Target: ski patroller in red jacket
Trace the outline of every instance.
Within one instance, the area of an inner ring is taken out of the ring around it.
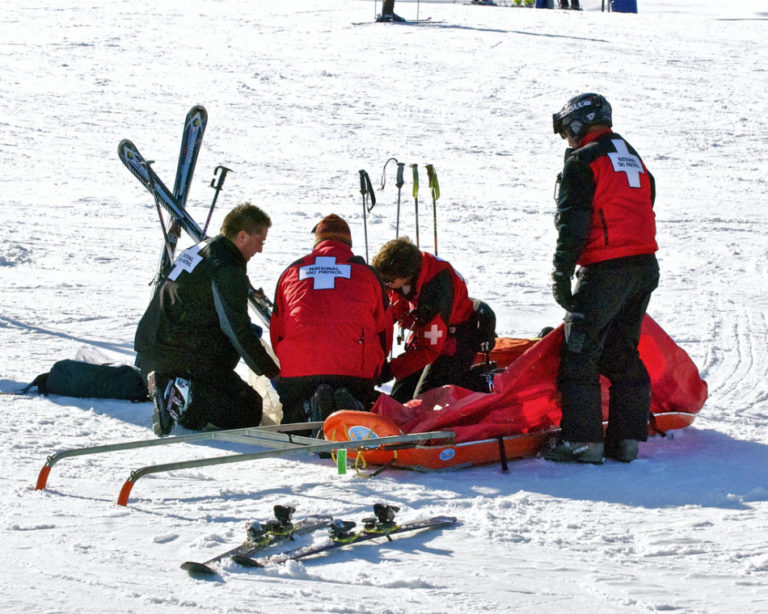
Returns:
[[[607,128],[588,136],[578,149],[567,152],[558,197],[558,207],[555,223],[558,230],[558,239],[554,262],[556,268],[571,274],[576,264],[585,265],[623,257],[655,253],[658,248],[655,238],[655,216],[653,210],[655,195],[655,181],[634,149],[619,135]]]
[[[449,263],[426,252],[422,252],[421,268],[414,286],[406,296],[395,290],[389,290],[393,317],[402,327],[412,331],[404,353],[391,360],[390,364],[394,378],[401,379],[432,363],[442,354],[453,355],[456,350],[455,328],[468,322],[473,313],[473,304],[468,295],[466,283]]]
[[[380,373],[381,367],[391,347],[392,328],[387,296],[379,279],[362,258],[355,256],[349,246],[337,241],[327,240],[318,244],[312,252],[291,265],[281,275],[277,287],[270,329],[271,342],[281,364],[281,377],[298,377],[318,375],[337,375],[373,379]]]

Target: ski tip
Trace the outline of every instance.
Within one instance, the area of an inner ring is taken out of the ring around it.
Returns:
[[[204,564],[191,561],[187,561],[181,565],[181,569],[185,570],[192,576],[214,576],[218,575],[216,571]]]
[[[432,519],[436,524],[448,525],[458,523],[458,517],[448,516],[439,516]]]

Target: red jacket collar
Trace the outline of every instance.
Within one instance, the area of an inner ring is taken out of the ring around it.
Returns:
[[[330,239],[321,242],[316,245],[312,251],[312,255],[317,256],[334,256],[343,259],[349,259],[354,255],[351,249],[351,247],[342,242],[331,240]]]
[[[603,129],[595,131],[586,135],[577,148],[580,148],[604,135],[604,134],[612,132],[612,128],[605,126]]]

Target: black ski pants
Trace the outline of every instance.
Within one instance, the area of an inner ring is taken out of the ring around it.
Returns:
[[[401,380],[396,380],[393,384],[390,396],[399,402],[404,403],[429,390],[446,385],[462,385],[474,361],[477,352],[475,339],[469,334],[465,328],[460,328],[456,336],[457,350],[453,355],[441,355],[432,363],[406,377]]]
[[[380,394],[375,390],[374,383],[372,379],[335,375],[315,375],[286,378],[282,376],[278,382],[277,387],[283,410],[282,424],[306,422],[310,420],[307,411],[309,401],[319,386],[325,383],[335,390],[342,388],[346,388],[352,396],[363,404],[366,410],[369,410]],[[350,408],[338,408],[334,406],[330,411]]]
[[[229,429],[259,426],[262,418],[262,397],[233,371],[210,369],[198,369],[193,374],[185,373],[177,376],[190,380],[191,400],[189,405],[178,421],[181,426],[194,430],[200,430],[210,425],[220,429]],[[159,388],[164,391],[170,378],[177,375],[155,372]],[[146,370],[145,365],[140,363],[144,379],[152,369]]]
[[[625,439],[646,440],[650,406],[651,389],[649,376],[637,350],[642,322],[653,290],[659,285],[659,267],[654,255],[643,255],[612,260],[579,268],[573,299],[573,311],[566,315],[565,334],[558,377],[562,405],[561,436],[563,440],[583,442],[603,442],[600,375],[605,376],[610,383],[609,396],[609,419],[605,438],[614,441]]]

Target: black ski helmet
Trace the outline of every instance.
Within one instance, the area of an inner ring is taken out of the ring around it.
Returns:
[[[553,114],[553,123],[554,133],[559,134],[566,139],[566,132],[577,139],[585,135],[589,126],[598,125],[612,126],[612,109],[606,98],[601,95],[593,93],[586,93],[571,98],[558,113]]]

